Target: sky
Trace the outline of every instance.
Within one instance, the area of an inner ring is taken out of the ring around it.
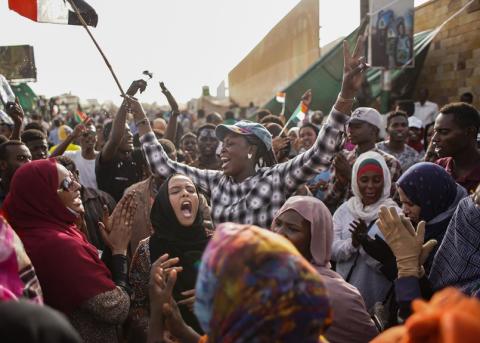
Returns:
[[[146,69],[155,74],[145,93],[140,96],[143,102],[166,103],[158,85],[159,80],[164,82],[180,103],[200,96],[202,86],[208,85],[213,95],[221,81],[226,79],[228,74],[285,15],[298,4],[298,0],[120,0],[86,0],[95,9],[99,18],[98,26],[92,29],[93,34],[106,54],[124,89]],[[52,96],[70,92],[84,99],[112,100],[117,104],[121,102],[120,93],[100,55],[84,29],[76,26],[36,23],[9,10],[7,0],[0,0],[0,46],[26,44],[34,46],[38,82],[29,84],[37,94]],[[352,32],[359,23],[359,0],[320,0],[320,46]],[[422,3],[427,0],[415,0],[415,5]]]

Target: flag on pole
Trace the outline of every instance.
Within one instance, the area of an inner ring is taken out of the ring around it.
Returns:
[[[96,27],[98,21],[98,17],[96,12],[89,4],[82,0],[8,0],[9,8],[21,15],[37,22],[73,25],[81,25],[81,22],[68,1],[72,1],[78,8],[87,25]]]
[[[280,103],[285,103],[286,93],[284,92],[277,92],[276,97],[276,101]]]
[[[80,110],[82,109],[78,109],[75,113],[74,117],[76,122],[81,123],[85,121],[88,117],[89,116],[85,113]]]
[[[308,112],[308,106],[303,103],[305,102],[301,101],[300,103],[289,119],[289,121],[296,121],[294,122],[302,121],[304,120],[306,115]]]

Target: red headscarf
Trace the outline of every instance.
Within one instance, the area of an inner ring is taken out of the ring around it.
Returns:
[[[6,217],[21,239],[37,273],[44,295],[45,303],[56,309],[68,314],[85,301],[99,294],[115,288],[110,272],[99,258],[96,248],[86,241],[85,237],[79,232],[74,223],[76,216],[62,204],[57,194],[58,184],[58,175],[56,162],[53,158],[49,160],[39,160],[26,164],[17,170],[12,180],[9,193],[3,205]]]

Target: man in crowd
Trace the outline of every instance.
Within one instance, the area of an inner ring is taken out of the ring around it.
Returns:
[[[184,159],[186,164],[191,165],[191,164],[196,162],[198,158],[198,149],[197,136],[191,132],[187,133],[188,134],[183,135],[181,139],[180,140],[180,148],[182,151],[184,155]]]
[[[419,101],[415,103],[415,109],[414,116],[421,120],[424,128],[429,124],[434,122],[439,110],[438,106],[435,102],[428,101],[429,93],[428,89],[424,88],[420,90],[419,97]]]
[[[215,134],[215,126],[210,124],[206,124],[199,128],[197,138],[199,154],[198,162],[191,165],[201,169],[206,169],[221,170],[221,162],[218,157],[216,153],[219,144],[219,140],[217,138]]]
[[[452,103],[443,107],[435,122],[434,133],[432,140],[435,151],[441,158],[436,163],[442,166],[461,185],[466,188],[469,193],[473,193],[480,182],[480,153],[477,147],[477,137],[480,126],[480,116],[477,110],[471,105],[464,103]]]
[[[48,158],[48,148],[47,139],[46,135],[42,132],[34,129],[29,129],[31,130],[26,130],[22,133],[21,138],[22,142],[27,146],[31,153],[33,161],[34,160],[44,159]]]
[[[412,116],[408,118],[409,136],[408,145],[416,151],[423,156],[425,152],[423,138],[423,131],[422,122],[417,118]]]
[[[325,195],[324,202],[332,212],[346,200],[352,196],[351,187],[351,177],[353,164],[360,155],[368,151],[375,151],[383,156],[390,171],[392,180],[392,196],[395,192],[395,183],[402,174],[402,169],[399,161],[391,155],[386,153],[375,146],[382,124],[381,116],[378,111],[372,108],[362,107],[358,107],[352,114],[348,124],[348,139],[357,146],[353,151],[338,153],[333,162],[333,171],[332,176],[329,182],[329,187]]]
[[[95,126],[91,120],[90,122],[81,126],[83,126],[82,130],[75,130],[66,140],[73,141],[78,140],[81,148],[79,151],[66,151],[63,155],[72,159],[78,169],[80,182],[83,186],[96,189],[98,188],[96,175],[95,172],[95,160],[98,153],[95,150],[95,146],[97,141],[96,130]]]
[[[32,157],[30,152],[26,145],[19,141],[12,140],[1,144],[0,148],[0,207],[1,207],[5,198],[9,191],[11,181],[17,169],[32,160]]]
[[[395,111],[388,114],[387,119],[387,128],[388,140],[376,144],[377,148],[395,157],[400,163],[403,171],[406,171],[409,167],[418,162],[419,162],[420,158],[419,154],[411,147],[406,144],[409,137],[409,132],[408,117],[406,113],[402,111]]]
[[[130,129],[126,124],[126,118],[128,110],[124,102],[112,122],[105,125],[104,130],[105,144],[102,150],[97,156],[95,164],[95,169],[98,187],[99,189],[108,193],[118,202],[121,198],[125,189],[140,180],[140,173],[132,157],[133,147],[133,136]]]
[[[224,113],[225,119],[223,123],[226,125],[232,125],[236,123],[236,121],[235,116],[233,111],[229,110]]]

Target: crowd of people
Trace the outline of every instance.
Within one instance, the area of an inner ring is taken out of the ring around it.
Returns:
[[[254,121],[238,120],[234,112],[207,114],[201,109],[196,117],[181,113],[174,97],[162,82],[160,86],[171,108],[168,119],[148,117],[136,96],[146,81],[134,81],[112,121],[91,115],[76,125],[68,125],[60,114],[50,122],[26,116],[18,101],[4,106],[14,125],[1,125],[0,148],[0,336],[4,342],[360,342],[474,342],[480,333],[480,163],[479,141],[480,114],[472,104],[472,94],[463,94],[459,102],[439,106],[428,100],[428,90],[420,90],[420,102],[398,101],[389,113],[382,115],[373,107],[355,107],[355,97],[362,86],[366,65],[360,51],[361,38],[351,53],[345,41],[343,79],[340,93],[328,116],[311,108],[302,120],[290,121],[265,109],[256,109]],[[299,101],[308,108],[314,95],[308,89]]]

